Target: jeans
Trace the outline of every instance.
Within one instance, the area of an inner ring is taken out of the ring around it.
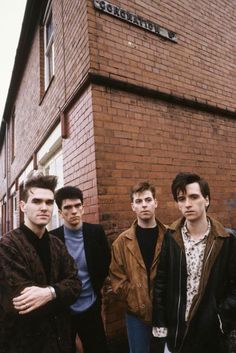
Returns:
[[[152,326],[146,324],[135,316],[128,314],[127,313],[125,317],[127,332],[129,345],[130,353],[150,353],[150,347],[152,335]]]

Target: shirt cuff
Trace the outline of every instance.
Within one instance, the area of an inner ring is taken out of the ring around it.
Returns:
[[[167,337],[168,330],[166,329],[168,328],[162,327],[153,327],[152,329],[152,333],[154,337],[158,337],[160,338]]]

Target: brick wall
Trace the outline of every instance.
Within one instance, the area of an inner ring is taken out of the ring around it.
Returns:
[[[85,202],[85,216],[86,220],[95,223],[99,221],[98,209],[97,186],[96,163],[95,156],[94,133],[92,107],[92,93],[90,88],[84,93],[67,114],[68,133],[69,137],[68,139],[64,140],[63,145],[64,178],[65,184],[74,185],[80,187],[83,191]]]
[[[171,42],[109,15],[93,9],[92,1],[89,2],[90,10],[89,20],[91,53],[91,69],[105,75],[141,85],[150,87],[200,101],[230,109],[236,109],[235,82],[236,65],[234,55],[236,29],[234,23],[236,12],[235,2],[231,0],[217,0],[213,2],[204,0],[150,1],[117,1],[111,3],[137,14],[177,33],[177,45]]]
[[[159,202],[158,212],[163,222],[169,222],[178,215],[173,202],[170,190],[171,181],[179,171],[193,171],[205,177],[209,182],[212,189],[212,204],[210,208],[212,215],[219,216],[224,223],[229,226],[236,226],[236,220],[229,215],[235,213],[236,171],[236,157],[235,153],[236,143],[236,128],[235,121],[218,116],[213,116],[209,114],[152,99],[148,99],[137,95],[97,87],[94,91],[94,117],[98,187],[101,220],[107,228],[118,232],[127,226],[131,218],[129,190],[132,185],[140,180],[147,179],[151,180],[157,187]]]
[[[150,3],[133,1],[127,2],[117,1],[116,4],[155,22],[176,32],[178,40],[177,44],[165,40],[130,24],[98,11],[94,9],[92,1],[65,1],[62,6],[61,2],[53,0],[53,19],[55,27],[55,76],[45,96],[40,101],[40,54],[39,27],[35,34],[29,57],[25,68],[24,75],[19,87],[15,103],[16,129],[18,133],[16,137],[16,157],[11,165],[10,184],[12,183],[45,137],[58,118],[59,112],[74,93],[89,71],[101,74],[127,82],[194,99],[230,110],[235,108],[235,79],[236,65],[233,53],[235,28],[234,23],[235,7],[233,1],[198,1],[158,1]],[[0,193],[5,191],[1,188]]]
[[[89,58],[86,11],[86,1],[65,1],[62,8],[62,2],[53,0],[53,19],[55,35],[55,76],[43,97],[40,85],[42,81],[40,77],[41,72],[40,65],[40,27],[37,28],[27,62],[25,62],[25,70],[17,92],[15,103],[15,124],[17,133],[16,136],[16,155],[12,164],[10,158],[11,154],[9,150],[10,177],[9,184],[11,185],[29,160],[34,152],[38,149],[43,142],[50,131],[58,120],[59,115],[59,111],[71,97],[84,78],[89,68]],[[0,195],[4,195],[5,189],[0,184]]]

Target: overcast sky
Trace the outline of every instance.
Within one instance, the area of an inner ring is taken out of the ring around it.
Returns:
[[[19,39],[22,22],[23,20],[24,12],[27,0],[1,0],[0,7],[0,45],[1,49],[0,60],[0,122],[2,118],[8,91],[9,86],[14,63],[15,55]]]

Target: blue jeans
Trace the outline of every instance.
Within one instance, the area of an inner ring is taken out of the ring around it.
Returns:
[[[130,353],[150,353],[150,346],[152,334],[152,326],[146,324],[135,316],[126,313],[125,318],[129,345]]]

